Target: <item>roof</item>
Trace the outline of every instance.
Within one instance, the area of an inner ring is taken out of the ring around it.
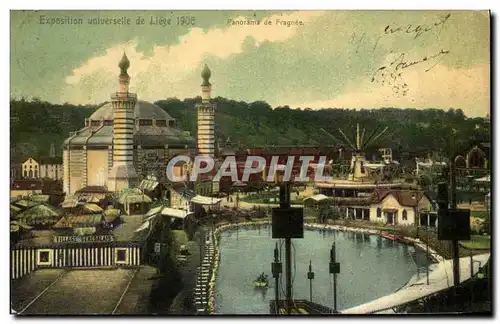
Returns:
[[[25,209],[30,208],[39,204],[40,203],[27,199],[23,199],[21,200],[16,201],[12,204],[14,205]]]
[[[92,227],[98,225],[102,222],[103,218],[102,214],[92,214],[88,215],[65,216],[58,221],[53,227],[56,228],[64,228],[85,227]]]
[[[196,195],[196,196],[192,198],[190,202],[197,204],[206,205],[214,205],[220,202],[221,200],[220,198],[206,197],[207,196]]]
[[[136,104],[134,107],[134,118],[145,119],[157,119],[174,120],[166,111],[154,104],[146,101],[141,100],[137,100]],[[113,120],[113,106],[111,102],[108,102],[96,110],[89,118],[91,120],[102,120],[100,119],[109,120]]]
[[[63,163],[62,158],[63,157],[54,157],[47,156],[43,157],[35,158],[36,161],[40,163],[38,164],[45,165],[59,165]]]
[[[58,210],[51,206],[43,204],[38,205],[34,206],[19,214],[16,217],[17,220],[22,220],[28,224],[49,224],[54,223],[58,221],[60,217],[60,213]]]
[[[414,190],[398,190],[382,189],[378,189],[373,192],[371,199],[371,204],[377,204],[383,201],[388,195],[392,195],[398,202],[402,206],[412,207],[416,207],[420,201],[424,196],[428,198],[426,194],[422,191]]]
[[[140,188],[135,188],[131,189],[126,189],[124,190],[120,193],[118,201],[123,205],[129,203],[139,203],[144,202],[148,203],[152,202],[151,198],[143,193]]]
[[[491,182],[491,176],[489,175],[473,180],[476,182],[489,182],[487,183]]]
[[[83,210],[87,213],[91,214],[98,213],[102,213],[103,211],[103,209],[99,206],[93,203],[85,203],[83,206]]]
[[[104,216],[105,221],[109,223],[114,221],[115,219],[119,217],[121,212],[119,209],[109,208],[105,210],[103,214]]]
[[[43,186],[43,182],[40,180],[14,180],[11,186],[11,190],[42,190]]]
[[[190,212],[183,210],[165,207],[161,210],[161,214],[165,216],[169,216],[171,217],[183,219],[192,214],[192,212]]]
[[[61,207],[64,208],[72,208],[76,207],[78,203],[78,199],[74,196],[66,196],[64,201],[62,202]]]
[[[153,179],[145,179],[143,180],[142,180],[139,186],[140,189],[149,191],[153,191],[158,186],[159,182]]]
[[[36,202],[48,202],[50,197],[49,195],[41,195],[37,194],[39,195],[34,195],[30,196],[29,200]]]
[[[107,193],[109,192],[105,186],[86,186],[76,191],[75,193]]]
[[[321,194],[317,194],[317,195],[312,196],[305,199],[304,198],[304,202],[306,200],[313,200],[317,202],[330,199],[330,198],[325,195]]]

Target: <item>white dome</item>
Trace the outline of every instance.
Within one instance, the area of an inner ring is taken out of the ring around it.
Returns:
[[[148,102],[140,100],[138,100],[134,108],[134,118],[145,119],[170,120],[174,119],[166,112],[158,106]],[[110,101],[102,106],[89,117],[90,120],[113,120],[113,106]]]

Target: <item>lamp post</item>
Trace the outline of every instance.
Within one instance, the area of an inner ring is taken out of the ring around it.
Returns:
[[[333,276],[333,281],[334,279],[333,287],[334,307],[334,312],[338,311],[337,310],[337,293],[336,289],[337,283],[337,275],[340,271],[340,266],[339,262],[336,261],[336,251],[335,240],[332,244],[332,247],[330,253],[329,273],[334,275]]]
[[[312,266],[311,261],[310,259],[309,270],[307,274],[307,277],[310,283],[310,300],[312,303],[312,281],[314,278],[315,274],[312,270]]]
[[[275,310],[276,314],[279,314],[280,305],[279,292],[279,278],[282,271],[282,263],[280,262],[278,249],[278,245],[277,241],[275,246],[274,253],[274,261],[272,264],[272,274],[275,279]]]

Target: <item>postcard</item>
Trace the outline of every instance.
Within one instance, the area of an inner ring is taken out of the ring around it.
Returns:
[[[14,315],[189,315],[347,316],[351,315],[492,314],[491,235],[491,183],[490,12],[445,10],[425,11],[366,10],[258,11],[53,11],[10,11],[10,308]]]

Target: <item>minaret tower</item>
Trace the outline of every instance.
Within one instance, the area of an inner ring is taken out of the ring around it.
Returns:
[[[137,99],[136,94],[128,92],[130,78],[126,70],[131,66],[125,52],[119,64],[121,71],[119,77],[120,91],[111,95],[113,110],[113,165],[109,173],[108,182],[108,190],[115,192],[137,185],[137,174],[133,163],[134,109]]]
[[[198,154],[201,155],[214,157],[215,153],[215,134],[214,115],[216,106],[210,102],[211,96],[211,85],[209,81],[212,73],[206,64],[201,75],[203,82],[201,86],[202,92],[202,102],[196,106],[198,115],[197,124],[197,138]]]

